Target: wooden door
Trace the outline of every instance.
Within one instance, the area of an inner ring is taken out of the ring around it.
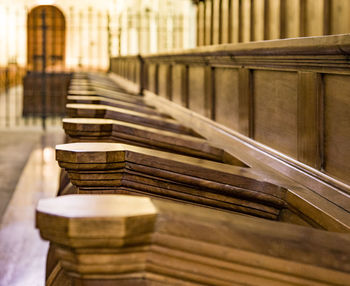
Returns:
[[[43,6],[38,6],[31,10],[28,15],[27,30],[28,34],[27,41],[27,60],[28,70],[35,71],[41,71],[43,67],[44,40],[43,37],[43,18],[45,18],[46,36],[45,44],[46,50],[46,71],[59,71],[64,68],[65,58],[65,19],[63,14],[56,6],[42,5]]]

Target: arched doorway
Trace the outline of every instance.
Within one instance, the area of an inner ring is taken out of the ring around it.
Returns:
[[[45,46],[46,50],[46,63],[47,71],[55,71],[63,69],[65,61],[65,18],[62,12],[57,7],[49,5],[41,5],[43,6],[38,6],[31,10],[28,15],[27,26],[27,64],[28,70],[35,71],[41,71],[43,66],[43,55],[44,51],[43,38],[43,20],[45,17],[46,35],[46,42]]]

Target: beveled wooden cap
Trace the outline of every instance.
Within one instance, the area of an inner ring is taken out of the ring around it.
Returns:
[[[111,246],[116,247],[131,243],[144,243],[147,238],[147,234],[152,233],[157,213],[157,211],[150,198],[122,195],[69,195],[60,197],[40,200],[36,210],[36,226],[40,231],[42,237],[52,242],[71,247],[100,246]]]

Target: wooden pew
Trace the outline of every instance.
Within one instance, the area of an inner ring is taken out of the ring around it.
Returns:
[[[291,182],[282,178],[274,172],[265,168],[254,166],[255,167],[243,172],[259,174],[262,181],[266,181],[271,182],[283,189],[287,189],[287,195],[284,202],[289,207],[283,207],[277,216],[279,220],[300,224],[304,224],[319,228],[324,228],[337,231],[349,231],[349,226],[348,219],[350,215],[337,204],[342,204],[334,195],[335,202],[326,201],[297,184]],[[147,147],[160,149],[164,148],[165,137],[159,135],[170,134],[162,131],[152,132],[156,130],[143,127],[133,123],[132,124],[115,121],[103,121],[106,119],[82,119],[75,118],[65,120],[64,124],[67,134],[76,139],[75,141],[101,141],[99,140],[126,142],[142,146],[147,143]],[[107,177],[111,176],[105,167],[104,171],[99,170],[99,180],[85,180],[85,186],[76,180],[68,187],[68,191],[64,191],[61,193],[71,193],[96,191],[101,192],[116,192],[116,186],[121,182],[112,181],[108,181]],[[206,201],[201,198],[201,194],[193,196],[181,194],[181,188],[176,188],[171,190],[180,198],[188,202],[202,203],[212,207],[231,209],[232,211],[232,206],[228,207],[221,203],[208,199]],[[148,194],[144,191],[149,187],[146,181],[142,181],[139,175],[136,186],[131,193]],[[187,146],[186,141],[174,140],[170,137],[167,142],[169,150],[175,151],[179,150],[179,146]],[[161,195],[169,198],[175,195],[161,189],[152,188],[151,195]],[[244,163],[231,156],[235,160],[230,162],[226,160],[220,161],[247,167]],[[182,150],[184,153],[188,152],[187,155],[203,157],[204,153],[202,149],[202,154],[194,153],[192,149],[190,152]],[[118,138],[113,138],[112,122],[117,131]],[[153,141],[148,142],[158,132],[158,143]],[[159,178],[148,178],[150,181],[159,183]],[[77,167],[75,171],[71,172],[76,174],[84,172]],[[207,146],[211,146],[203,140],[197,138],[193,141],[201,141]],[[183,177],[179,176],[178,183],[182,184]],[[209,151],[206,156],[206,159],[212,159]],[[111,185],[102,186],[109,183],[115,184],[111,191]],[[126,192],[130,193],[131,185],[129,181],[129,186]],[[117,192],[125,192],[124,188],[119,188]],[[123,132],[128,136],[123,140]],[[104,179],[103,171],[108,175]],[[92,175],[96,170],[91,170]],[[105,151],[101,148],[101,154]],[[88,166],[81,163],[81,166]],[[163,183],[162,187],[166,186],[169,187]],[[88,148],[84,151],[89,152]],[[76,110],[79,111],[78,105]],[[173,189],[175,185],[171,185]],[[190,192],[188,188],[186,190]]]
[[[332,285],[343,286],[350,285],[350,238],[348,234],[340,234],[230,213],[221,212],[167,201],[142,197],[115,195],[75,195],[41,200],[37,208],[36,217],[36,225],[44,239],[49,240],[54,247],[56,259],[46,280],[46,286],[77,285],[95,286],[126,285],[211,285],[225,286],[242,285],[260,286],[264,285],[279,286],[306,285],[319,286]]]

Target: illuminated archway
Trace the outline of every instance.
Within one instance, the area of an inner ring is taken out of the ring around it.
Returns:
[[[29,12],[27,23],[27,64],[28,70],[41,71],[43,66],[43,14],[45,18],[46,34],[46,65],[48,71],[60,70],[63,69],[65,61],[65,18],[62,12],[57,7],[49,5],[42,5],[36,7]]]

